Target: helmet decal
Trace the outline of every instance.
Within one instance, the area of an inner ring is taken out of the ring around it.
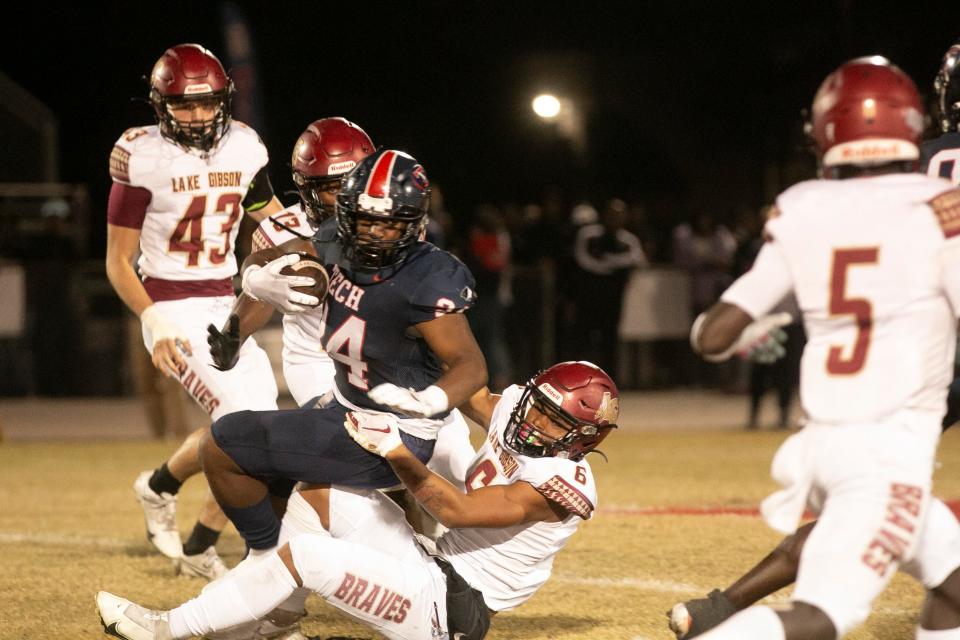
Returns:
[[[612,397],[610,392],[604,392],[602,398],[600,406],[597,410],[595,416],[596,419],[605,421],[609,423],[615,424],[619,415],[619,398]]]
[[[387,151],[378,159],[371,172],[368,181],[364,190],[364,194],[368,196],[370,200],[382,199],[387,198],[389,183],[389,179],[392,173],[393,165],[396,159],[396,153],[392,151]]]

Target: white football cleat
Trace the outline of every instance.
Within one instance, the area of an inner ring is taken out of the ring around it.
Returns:
[[[96,594],[96,604],[105,633],[126,640],[172,640],[168,622],[168,613],[151,610],[109,593],[102,591]]]
[[[144,471],[137,478],[133,486],[137,498],[143,508],[148,540],[166,557],[176,560],[182,556],[182,545],[176,523],[176,496],[167,493],[157,494],[149,486],[149,480],[153,471]]]
[[[215,546],[210,546],[204,552],[194,555],[182,555],[177,564],[177,574],[191,577],[199,577],[211,581],[221,578],[228,573],[228,569],[217,552]]]

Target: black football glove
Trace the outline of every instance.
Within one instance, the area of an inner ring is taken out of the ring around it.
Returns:
[[[241,344],[239,328],[240,321],[238,314],[231,314],[224,332],[219,331],[213,324],[207,325],[208,336],[207,340],[215,368],[222,371],[230,370],[237,364]]]

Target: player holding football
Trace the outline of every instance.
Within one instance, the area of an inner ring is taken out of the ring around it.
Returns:
[[[231,279],[237,268],[234,252],[240,217],[245,212],[258,220],[283,209],[272,190],[267,172],[268,153],[254,130],[230,117],[233,85],[216,56],[197,44],[181,44],[167,50],[154,66],[150,80],[150,97],[158,125],[128,129],[115,144],[109,161],[113,182],[108,205],[106,272],[112,285],[126,305],[141,318],[145,346],[151,352],[154,365],[167,375],[175,377],[213,420],[241,408],[276,409],[276,387],[266,354],[252,341],[243,346],[236,369],[226,373],[213,369],[205,338],[207,323],[224,321],[235,298]],[[155,471],[141,474],[134,487],[145,513],[149,540],[165,555],[178,561],[181,572],[212,578],[225,570],[213,546],[225,520],[211,497],[186,545],[182,549],[174,514],[175,495],[182,482],[200,470],[197,452],[200,431],[188,438],[170,460]],[[139,251],[139,276],[131,264]]]
[[[428,469],[403,443],[396,416],[388,414],[346,413],[346,431],[372,455],[383,456],[400,479],[438,520],[451,528],[430,550],[416,537],[398,508],[378,491],[316,486],[293,495],[284,523],[284,542],[278,551],[212,585],[194,599],[169,612],[154,612],[105,592],[97,594],[97,606],[107,632],[131,640],[186,638],[277,615],[273,608],[299,586],[308,587],[334,606],[389,638],[455,638],[479,640],[486,635],[492,613],[514,609],[531,597],[548,579],[554,558],[583,521],[591,517],[596,504],[596,487],[586,456],[616,427],[620,404],[615,384],[602,370],[586,362],[566,362],[549,367],[523,386],[508,387],[501,396],[480,392],[462,409],[489,432],[471,467],[465,494]]]
[[[347,176],[337,198],[336,217],[321,225],[309,246],[331,278],[324,306],[322,347],[335,360],[336,378],[332,392],[309,407],[291,411],[241,412],[217,421],[201,448],[204,470],[221,507],[232,520],[254,556],[275,548],[281,524],[271,508],[270,494],[284,497],[294,481],[383,489],[400,483],[386,462],[356,449],[341,428],[346,411],[392,412],[399,416],[404,442],[424,463],[430,458],[438,429],[449,419],[451,409],[467,400],[487,382],[485,361],[462,314],[474,301],[472,275],[456,258],[420,239],[429,201],[429,183],[423,167],[411,156],[396,150],[381,150],[367,157]],[[244,293],[289,311],[317,304],[319,299],[291,288],[305,282],[280,273],[277,266],[295,263],[283,248],[273,248],[250,256],[243,271]]]
[[[791,584],[796,580],[800,554],[806,540],[817,522],[813,521],[805,524],[794,533],[788,536],[768,555],[724,591],[714,590],[706,597],[674,605],[669,614],[671,628],[679,638],[687,639],[696,637],[715,626],[738,611]],[[960,116],[960,44],[954,44],[945,54],[934,82],[934,90],[938,98],[935,118],[942,135],[935,139],[924,141],[920,148],[920,168],[929,175],[948,179],[955,185],[960,183],[960,135],[957,131]],[[928,592],[921,623],[924,629],[954,629],[960,626],[960,619],[953,611],[953,605],[938,590]],[[960,413],[960,378],[955,378],[950,386],[947,403],[947,412],[942,421],[944,430],[956,422]],[[938,505],[935,510],[947,517]]]
[[[809,337],[802,359],[801,397],[809,419],[803,430],[783,443],[774,460],[772,474],[785,488],[764,501],[761,510],[768,523],[779,531],[794,531],[805,507],[820,514],[800,553],[797,584],[787,608],[749,607],[701,636],[706,639],[832,639],[842,636],[865,620],[874,601],[898,568],[917,578],[944,607],[936,619],[926,610],[915,635],[920,640],[960,638],[960,525],[942,502],[930,496],[934,458],[952,372],[960,296],[960,228],[955,221],[960,202],[960,192],[942,179],[916,174],[923,121],[918,93],[910,78],[883,58],[877,56],[849,61],[826,78],[814,99],[812,124],[825,180],[806,181],[787,190],[777,200],[778,215],[766,224],[768,239],[751,271],[742,277],[694,325],[690,341],[706,358],[720,360],[757,338],[769,324],[764,316],[791,290],[796,294]]]
[[[255,251],[276,247],[284,251],[314,254],[315,250],[309,240],[321,223],[335,215],[335,204],[345,175],[374,150],[374,144],[362,128],[344,118],[328,117],[312,122],[299,137],[294,147],[291,163],[293,179],[298,191],[300,202],[263,221],[253,234],[252,244]],[[302,406],[333,388],[335,371],[334,362],[321,346],[323,308],[298,305],[283,316],[283,372],[289,391],[298,405]],[[234,366],[242,342],[266,323],[274,310],[270,304],[255,301],[246,294],[241,294],[233,310],[237,315],[236,326],[231,330],[232,319],[220,330],[210,325],[208,339],[215,363],[224,370]],[[475,453],[469,441],[469,428],[458,412],[453,409],[451,418],[440,432],[429,466],[462,489],[467,466]],[[280,308],[287,308],[288,303],[280,302]]]

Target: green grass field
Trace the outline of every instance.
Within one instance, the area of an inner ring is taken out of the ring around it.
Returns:
[[[769,460],[786,434],[694,431],[637,433],[626,431],[608,439],[609,464],[597,456],[591,458],[600,489],[600,511],[580,531],[555,563],[554,576],[532,600],[516,611],[496,616],[489,638],[570,639],[671,639],[664,613],[673,603],[724,585],[766,553],[780,538],[757,517],[729,515],[651,515],[642,512],[649,507],[753,507],[775,487],[768,477]],[[102,588],[154,607],[169,608],[194,595],[205,584],[201,580],[176,577],[168,560],[156,553],[145,539],[141,513],[130,486],[139,471],[154,466],[173,450],[172,443],[112,442],[89,444],[0,444],[0,638],[104,638],[93,604],[94,593]],[[922,593],[911,580],[898,576],[879,601],[868,623],[849,638],[887,640],[911,637]],[[303,628],[310,634],[371,638],[375,635],[315,598],[308,601],[309,616]],[[939,496],[950,499],[960,498],[960,433],[950,432],[942,441],[936,489]],[[185,485],[178,508],[181,531],[187,535],[206,488],[202,480],[196,478]],[[239,561],[243,544],[231,528],[218,546],[229,565]]]

